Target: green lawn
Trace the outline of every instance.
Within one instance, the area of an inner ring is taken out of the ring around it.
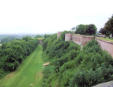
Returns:
[[[9,74],[7,76],[0,80],[0,87],[40,87],[42,78],[44,76],[42,75],[43,67],[42,52],[43,52],[42,50],[42,46],[38,46],[34,52],[29,56],[28,55],[28,59],[27,57],[25,61],[24,59],[24,61],[16,71]]]
[[[110,38],[98,37],[97,38],[99,39],[111,42],[113,42],[113,38],[110,39]]]

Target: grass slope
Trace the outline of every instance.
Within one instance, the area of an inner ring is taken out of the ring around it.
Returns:
[[[4,78],[0,80],[0,87],[40,87],[40,85],[42,77],[43,64],[42,57],[42,47],[40,46],[38,46],[34,52],[29,56],[28,57],[21,65],[18,69],[18,70],[12,73],[11,73]]]

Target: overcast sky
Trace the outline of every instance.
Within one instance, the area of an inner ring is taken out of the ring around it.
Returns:
[[[11,33],[9,34],[18,33],[52,33],[65,30],[69,30],[79,24],[95,24],[97,27],[99,29],[104,26],[105,22],[112,16],[113,12],[113,0],[0,0],[0,34],[3,33]]]

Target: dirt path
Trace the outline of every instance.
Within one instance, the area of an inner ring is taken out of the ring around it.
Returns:
[[[102,49],[107,51],[108,53],[112,55],[113,58],[113,44],[107,42],[97,39],[98,43],[101,45]]]

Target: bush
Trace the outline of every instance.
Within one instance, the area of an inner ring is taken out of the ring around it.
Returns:
[[[71,79],[74,79],[70,81],[70,87],[76,87],[74,86],[81,87],[90,87],[98,83],[99,83],[107,81],[112,80],[113,72],[113,60],[111,56],[106,52],[100,49],[100,47],[97,42],[93,40],[94,41],[89,42],[83,49],[81,53],[79,54],[75,60],[75,65],[76,63],[78,67],[77,70],[79,71],[75,72],[75,74],[73,78]]]
[[[6,72],[10,72],[16,70],[17,68],[22,62],[26,57],[26,56],[30,55],[31,51],[32,53],[33,51],[36,47],[38,44],[37,40],[35,39],[33,39],[29,37],[26,37],[22,39],[15,40],[9,41],[11,42],[3,43],[3,44],[0,48],[0,69],[2,69]]]
[[[111,56],[106,52],[101,49],[100,46],[97,41],[93,40],[89,42],[86,46],[83,47],[83,49],[80,49],[80,46],[72,42],[67,42],[63,41],[63,35],[61,38],[57,39],[55,39],[56,37],[56,35],[53,35],[49,37],[44,41],[45,46],[44,44],[43,48],[44,46],[44,53],[47,57],[48,55],[47,61],[50,61],[50,65],[47,67],[45,67],[44,72],[49,66],[49,68],[46,72],[42,73],[44,74],[43,80],[43,84],[45,84],[41,87],[56,87],[54,86],[63,87],[90,87],[98,83],[104,82],[106,81],[113,80],[113,60]],[[52,68],[53,67],[55,68]]]

